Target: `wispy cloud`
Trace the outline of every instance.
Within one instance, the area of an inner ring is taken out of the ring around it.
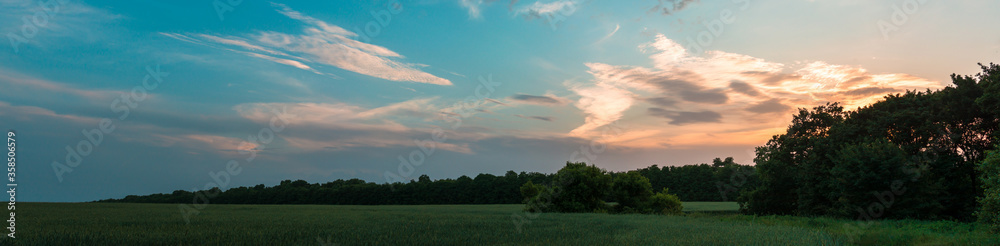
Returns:
[[[19,46],[38,45],[42,47],[59,47],[71,42],[60,41],[61,38],[74,39],[75,43],[82,42],[89,43],[101,40],[112,34],[111,28],[104,25],[117,20],[122,19],[122,15],[114,14],[107,10],[91,6],[79,1],[54,1],[46,3],[57,7],[44,7],[39,1],[0,1],[0,33],[4,33],[5,41],[11,38],[8,34],[20,36],[19,40],[26,43]],[[29,23],[35,29],[29,38],[24,36],[25,23]]]
[[[545,95],[541,96],[522,94],[516,94],[509,97],[509,99],[518,102],[531,104],[544,105],[562,105],[567,104],[569,100],[553,95]]]
[[[555,118],[554,117],[546,116],[527,116],[519,114],[515,114],[514,116],[526,119],[540,120],[543,121],[551,122],[555,120]]]
[[[568,0],[558,0],[552,2],[544,3],[540,1],[537,1],[529,5],[521,7],[514,12],[514,16],[522,16],[528,20],[544,18],[551,15],[559,14],[566,9],[575,9],[578,1]]]
[[[482,19],[481,12],[481,8],[484,3],[484,0],[458,0],[460,5],[464,8],[467,9],[468,13],[470,19]]]
[[[572,87],[569,89],[581,97],[574,105],[586,114],[585,123],[571,131],[569,135],[576,136],[582,136],[599,127],[609,124],[618,120],[623,116],[623,112],[632,106],[635,100],[633,94],[627,90],[616,87],[606,81],[598,80],[594,86],[584,86]]]
[[[659,13],[663,15],[670,15],[676,12],[686,9],[689,5],[693,3],[700,2],[700,0],[658,0],[658,4],[650,9],[648,12],[651,13]]]
[[[501,101],[490,98],[484,98],[486,101],[493,102],[493,103],[505,106],[510,106],[509,104],[502,102]]]
[[[369,76],[394,81],[403,81],[443,85],[452,85],[451,81],[417,69],[427,65],[402,62],[403,56],[387,48],[354,40],[358,34],[301,13],[281,4],[273,4],[278,12],[292,19],[300,21],[305,25],[302,34],[291,34],[272,31],[263,31],[243,37],[225,37],[207,34],[190,35],[174,33],[162,33],[162,35],[187,42],[223,45],[222,49],[230,50],[251,56],[313,72],[339,78],[335,75],[320,71],[316,64],[327,65]]]
[[[0,68],[0,84],[4,85],[5,90],[1,94],[27,90],[44,92],[43,94],[53,93],[72,96],[85,98],[87,100],[107,100],[123,92],[121,91],[98,89],[92,89],[78,88],[74,85],[37,78],[3,68]]]
[[[91,124],[95,124],[100,121],[98,118],[68,114],[60,114],[48,109],[34,106],[22,106],[12,105],[8,102],[0,101],[0,116],[7,116],[15,118],[19,118],[26,121],[41,120],[71,121],[79,123]]]
[[[351,149],[369,147],[403,147],[413,145],[414,139],[426,134],[427,129],[414,128],[406,123],[424,122],[436,119],[443,109],[435,104],[436,98],[420,98],[374,108],[369,108],[343,103],[257,103],[241,104],[234,107],[238,114],[252,121],[267,125],[276,111],[288,116],[281,119],[297,131],[284,132],[280,137],[286,141],[290,146],[298,151],[341,151]],[[451,135],[449,143],[440,143],[438,148],[459,153],[472,153],[467,144],[460,143],[455,139],[462,139],[460,135]]]
[[[601,43],[615,35],[620,29],[620,24],[616,24],[613,30],[609,33],[594,43],[597,44]]]
[[[692,112],[667,110],[660,108],[649,108],[648,110],[650,115],[660,117],[671,119],[670,124],[677,125],[683,125],[695,123],[718,122],[722,119],[722,115],[716,112],[705,110]]]

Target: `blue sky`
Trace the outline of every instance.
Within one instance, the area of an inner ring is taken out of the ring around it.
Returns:
[[[940,88],[950,83],[949,74],[975,74],[978,62],[996,62],[1000,54],[1000,34],[988,25],[998,21],[999,1],[913,1],[736,0],[730,1],[639,0],[626,2],[574,0],[473,1],[469,0],[288,2],[214,1],[0,1],[0,102],[0,126],[17,131],[19,144],[18,183],[25,201],[81,201],[218,186],[225,188],[300,179],[316,183],[351,177],[382,183],[393,177],[410,179],[426,173],[435,179],[482,173],[501,174],[507,170],[553,172],[569,160],[586,161],[617,172],[646,166],[705,163],[716,157],[733,156],[739,163],[751,163],[751,149],[783,130],[795,109],[839,101],[852,108],[870,103],[887,93]],[[241,168],[226,179],[213,179],[233,161]],[[103,122],[115,128],[93,141]],[[66,157],[88,151],[77,160]]]

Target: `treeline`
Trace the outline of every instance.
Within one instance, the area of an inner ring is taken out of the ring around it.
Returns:
[[[742,192],[756,187],[760,182],[754,166],[737,164],[731,156],[723,160],[716,157],[711,164],[688,165],[682,166],[666,166],[661,168],[656,165],[635,170],[650,181],[653,191],[659,191],[665,188],[669,189],[672,194],[676,194],[682,201],[733,201]],[[611,173],[615,177],[622,173]]]
[[[354,205],[400,205],[423,204],[516,204],[524,201],[519,188],[529,181],[535,184],[552,184],[556,175],[533,172],[520,172],[508,171],[505,175],[479,174],[474,179],[464,175],[456,179],[432,180],[425,174],[407,183],[379,184],[358,179],[338,180],[325,183],[312,183],[302,180],[285,180],[274,186],[257,185],[252,187],[237,187],[222,191],[217,188],[201,191],[189,191],[179,190],[166,194],[162,193],[142,196],[130,195],[120,199],[107,199],[100,202],[159,203],[192,203],[198,193],[210,198],[212,204],[331,204]],[[732,158],[721,159],[716,158],[711,165],[705,164],[661,168],[655,165],[636,170],[651,182],[653,190],[659,191],[666,187],[684,201],[722,201],[725,197],[732,201],[740,190],[752,187],[759,182],[752,166],[735,164]],[[609,173],[613,178],[623,173]],[[608,196],[607,200],[615,200]]]
[[[787,214],[809,216],[829,216],[853,218],[865,220],[893,218],[944,219],[971,220],[979,206],[977,200],[983,193],[980,171],[975,168],[996,145],[1000,121],[1000,65],[980,65],[983,71],[975,76],[952,76],[953,85],[937,91],[910,91],[886,96],[883,100],[853,111],[846,111],[839,104],[833,103],[807,110],[800,109],[785,133],[774,137],[763,146],[757,148],[755,161],[762,183],[753,190],[744,192],[739,198],[742,211],[754,214]]]

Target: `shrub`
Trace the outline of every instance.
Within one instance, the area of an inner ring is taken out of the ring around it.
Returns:
[[[554,183],[549,186],[535,184],[530,181],[521,186],[520,190],[525,199],[526,206],[524,210],[530,212],[583,212],[606,213],[610,210],[619,213],[632,213],[665,214],[672,215],[681,214],[682,207],[681,202],[677,195],[669,194],[665,187],[660,193],[653,193],[649,180],[638,172],[632,171],[616,177],[613,183],[611,176],[604,170],[581,163],[568,163],[565,167],[559,170],[554,178]],[[602,199],[609,194],[619,202],[612,210]]]
[[[669,190],[665,187],[662,191],[657,193],[651,197],[649,201],[647,206],[647,210],[653,213],[671,215],[678,215],[682,213],[683,207],[681,202],[677,195],[669,194]]]

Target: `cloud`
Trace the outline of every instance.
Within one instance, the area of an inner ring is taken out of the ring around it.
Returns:
[[[256,143],[237,138],[204,134],[192,134],[180,136],[174,136],[155,134],[152,136],[158,138],[158,143],[162,146],[169,146],[178,145],[191,147],[204,148],[206,147],[224,153],[231,155],[239,154],[239,151],[257,151],[260,145]]]
[[[0,116],[6,116],[25,121],[36,120],[35,116],[39,116],[45,118],[46,121],[71,121],[79,123],[84,123],[89,125],[93,125],[100,121],[100,119],[92,117],[82,116],[67,114],[60,114],[48,109],[34,106],[20,106],[12,105],[8,102],[0,101]]]
[[[582,136],[593,130],[616,121],[622,117],[624,111],[631,107],[634,102],[634,98],[633,94],[627,90],[619,88],[609,83],[599,81],[595,86],[569,88],[581,97],[574,105],[583,111],[586,115],[584,124],[572,130],[569,135],[576,136]]]
[[[881,99],[885,93],[942,88],[942,83],[906,74],[874,74],[861,67],[831,64],[821,61],[801,61],[790,64],[777,63],[750,56],[720,51],[707,51],[700,55],[693,55],[678,43],[661,34],[651,42],[638,47],[648,53],[653,66],[649,67],[616,65],[592,62],[585,63],[594,79],[589,83],[565,85],[580,97],[574,105],[582,110],[585,117],[584,123],[570,132],[574,136],[593,136],[595,128],[626,117],[630,119],[631,131],[657,133],[617,144],[647,148],[660,148],[665,140],[675,147],[710,142],[721,144],[759,144],[767,138],[733,137],[742,134],[755,137],[780,132],[790,118],[786,113],[795,108],[809,108],[829,102],[840,102],[848,109],[866,105]],[[651,104],[646,110],[628,110],[634,107],[633,97]],[[655,119],[670,119],[667,127]],[[695,123],[714,123],[709,126]],[[709,135],[721,132],[726,134]]]
[[[856,96],[863,96],[880,95],[884,95],[891,92],[897,92],[898,90],[892,88],[872,87],[865,87],[856,89],[844,92],[845,95]]]
[[[516,94],[509,97],[512,100],[524,103],[543,105],[562,105],[568,101],[553,95],[540,96],[521,94]]]
[[[481,4],[482,6],[482,0],[458,0],[461,5],[461,6],[467,9],[468,13],[470,19],[477,19],[481,18],[480,9]]]
[[[764,101],[753,105],[745,109],[750,112],[759,113],[763,114],[764,113],[779,113],[786,112],[792,109],[790,106],[785,105],[781,103],[781,100],[777,99],[769,99],[771,100]]]
[[[87,5],[81,1],[46,1],[44,6],[39,1],[0,1],[0,29],[0,33],[4,34],[4,40],[9,40],[14,49],[21,51],[31,46],[48,47],[63,47],[69,44],[94,43],[114,34],[116,30],[109,24],[123,18],[121,15],[114,14],[106,10]],[[31,37],[27,37],[23,29],[25,22],[30,22],[38,29],[33,32],[28,31]],[[72,39],[72,41],[62,40],[65,38]],[[18,40],[16,47],[14,40]],[[56,7],[44,7],[54,5]]]
[[[174,33],[160,33],[165,36],[191,43],[223,45],[223,49],[237,52],[316,73],[337,77],[334,75],[319,71],[314,64],[327,65],[369,76],[394,81],[402,81],[443,85],[452,85],[451,81],[417,69],[427,65],[402,62],[403,56],[387,48],[354,40],[358,34],[303,14],[284,5],[275,3],[278,12],[305,25],[301,34],[291,34],[272,31],[263,31],[243,37],[224,37],[206,34],[189,35]]]
[[[660,108],[648,108],[648,114],[653,116],[671,119],[670,125],[683,125],[697,123],[705,123],[720,122],[722,118],[722,115],[716,112],[706,110],[689,112],[690,111],[679,111],[667,110]]]
[[[692,3],[696,2],[700,2],[700,0],[658,0],[658,4],[649,10],[648,12],[651,13],[659,12],[663,15],[670,15],[678,11],[684,10],[686,8]]]
[[[597,41],[596,40],[595,44],[604,42],[606,40],[610,38],[618,32],[620,28],[620,24],[616,24],[614,29],[609,33]]]
[[[730,88],[734,91],[741,93],[748,96],[757,97],[764,95],[753,86],[745,82],[743,82],[738,80],[734,80],[730,82]]]
[[[729,98],[723,88],[708,88],[702,85],[706,80],[702,75],[691,70],[681,69],[674,69],[670,71],[658,71],[642,68],[630,68],[611,66],[603,64],[591,64],[586,65],[591,68],[591,74],[602,80],[609,81],[606,83],[625,88],[632,88],[647,91],[657,92],[684,101],[697,103],[720,104],[728,102]]]
[[[743,71],[742,74],[758,78],[760,82],[766,85],[774,85],[779,84],[786,81],[801,79],[801,75],[792,74],[788,74],[777,72],[753,71]]]
[[[547,3],[544,3],[537,1],[529,5],[522,7],[515,11],[514,16],[524,16],[524,18],[528,20],[539,19],[547,19],[547,17],[552,15],[563,14],[563,12],[568,10],[571,12],[576,9],[577,2],[570,0],[559,0]]]
[[[678,101],[670,98],[668,97],[655,97],[653,98],[646,98],[645,101],[652,103],[658,106],[665,107],[675,107],[678,103]]]
[[[259,124],[269,124],[274,115],[281,115],[281,119],[287,123],[287,127],[295,130],[282,133],[279,137],[285,141],[296,151],[345,151],[359,148],[378,147],[403,147],[414,146],[414,139],[422,139],[428,137],[431,129],[422,129],[411,127],[414,123],[431,121],[446,113],[442,107],[435,105],[436,98],[419,98],[374,108],[369,108],[343,103],[250,103],[237,105],[233,108],[241,116]],[[458,143],[464,136],[457,134],[450,134],[448,143],[438,143],[437,148],[459,153],[472,153],[467,144]]]
[[[723,90],[719,89],[713,89],[711,90],[706,90],[692,91],[686,92],[681,94],[681,98],[687,101],[692,102],[700,103],[719,104],[723,104],[728,101],[728,97]]]
[[[497,104],[506,106],[510,106],[509,104],[490,98],[483,98],[487,101],[489,101]]]
[[[0,68],[0,84],[3,84],[5,89],[0,93],[5,94],[27,89],[34,90],[43,91],[47,94],[54,93],[84,98],[89,101],[100,100],[108,100],[124,92],[121,91],[94,89],[81,89],[69,84],[51,81],[44,79],[37,78],[14,71],[9,70],[4,68]]]
[[[545,121],[550,122],[554,121],[554,118],[553,117],[545,116],[526,116],[518,114],[514,115],[514,116],[527,119],[531,119]]]
[[[847,106],[860,106],[880,97],[880,93],[899,91],[910,89],[941,88],[942,83],[904,74],[872,74],[863,68],[841,65],[833,65],[821,61],[801,62],[798,68],[789,72],[787,65],[744,55],[717,51],[707,51],[704,56],[693,56],[677,43],[659,34],[655,41],[639,47],[654,50],[650,57],[654,62],[654,68],[618,66],[591,63],[587,64],[597,79],[610,81],[624,88],[657,93],[687,103],[704,104],[757,103],[779,97],[810,105],[839,100]]]

